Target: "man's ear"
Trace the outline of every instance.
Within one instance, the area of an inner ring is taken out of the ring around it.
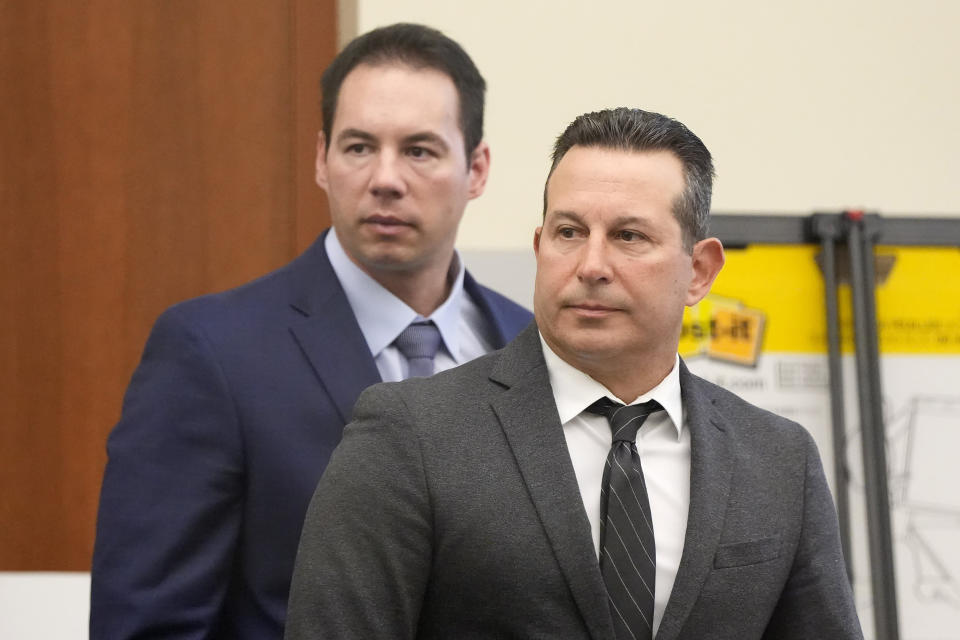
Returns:
[[[685,305],[691,306],[697,303],[707,294],[725,262],[723,246],[718,238],[705,238],[694,245],[692,255],[692,264],[693,276],[688,290]]]
[[[318,134],[316,159],[315,162],[315,180],[318,186],[326,191],[328,186],[327,175],[327,169],[326,156],[327,152],[325,136],[322,130]]]
[[[470,175],[470,181],[468,195],[470,199],[478,198],[484,191],[489,174],[490,168],[490,151],[489,146],[485,141],[481,141],[473,151],[470,156],[468,168]]]
[[[535,257],[539,257],[539,246],[542,233],[542,226],[540,226],[535,229],[533,241],[533,245],[534,249]]]

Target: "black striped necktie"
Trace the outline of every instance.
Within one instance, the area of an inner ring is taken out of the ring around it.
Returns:
[[[618,640],[652,640],[652,631],[656,567],[656,555],[652,517],[640,459],[635,443],[636,435],[648,415],[663,408],[654,399],[643,404],[623,406],[604,397],[587,408],[587,412],[607,416],[613,433],[613,441],[604,470],[601,499],[600,542],[600,568],[608,593],[608,599]]]

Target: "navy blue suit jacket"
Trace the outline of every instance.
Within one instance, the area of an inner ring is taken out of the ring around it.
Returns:
[[[281,638],[291,576],[304,514],[319,479],[362,390],[381,379],[377,367],[326,254],[322,235],[305,253],[286,266],[242,287],[180,303],[159,316],[126,394],[122,414],[107,443],[108,459],[101,495],[92,571],[91,638]],[[513,338],[532,318],[527,310],[477,283],[467,274],[464,287],[492,324],[497,349]]]

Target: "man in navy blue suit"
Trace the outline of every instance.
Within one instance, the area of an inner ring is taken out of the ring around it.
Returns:
[[[531,321],[528,311],[476,283],[464,269],[454,249],[455,234],[468,201],[482,194],[489,171],[490,151],[482,136],[484,81],[464,49],[438,31],[417,25],[393,25],[360,36],[342,51],[323,75],[323,128],[318,141],[316,180],[327,193],[333,225],[303,254],[283,268],[239,288],[177,304],[158,318],[127,392],[121,418],[109,438],[92,571],[91,638],[281,638],[298,539],[307,505],[360,392],[374,382],[407,378],[411,364],[394,341],[412,323],[435,325],[441,339],[434,363],[436,370],[449,368],[504,345]]]

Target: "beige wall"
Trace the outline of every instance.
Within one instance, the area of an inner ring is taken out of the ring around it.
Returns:
[[[572,118],[585,111],[620,105],[640,106],[679,118],[701,136],[716,157],[715,212],[805,213],[817,209],[867,208],[889,215],[960,214],[960,125],[960,48],[951,43],[960,29],[960,2],[946,0],[767,2],[745,0],[656,2],[640,1],[496,0],[471,4],[441,0],[355,0],[356,28],[359,32],[396,21],[417,21],[436,26],[465,45],[489,83],[487,137],[493,148],[492,177],[485,195],[471,205],[459,238],[463,249],[488,250],[528,248],[541,207],[541,192],[551,142]]]

